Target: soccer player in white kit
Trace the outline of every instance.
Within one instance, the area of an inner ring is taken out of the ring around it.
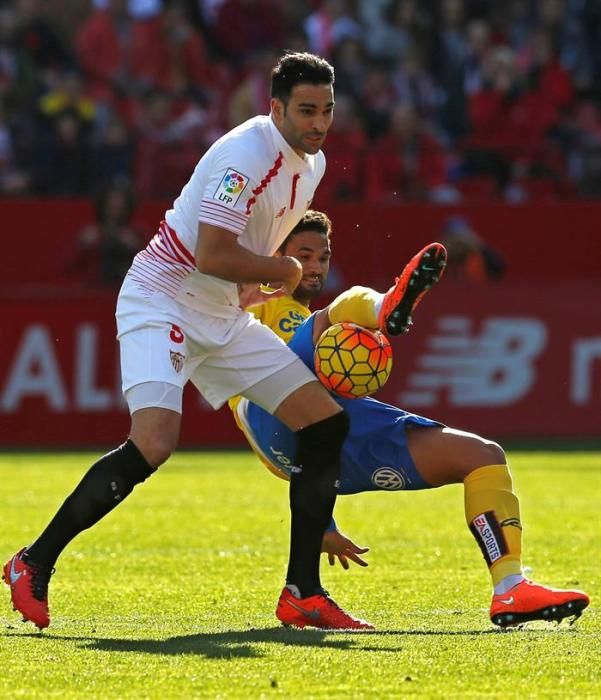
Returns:
[[[322,590],[318,571],[322,537],[331,519],[340,465],[340,449],[348,429],[348,417],[302,362],[272,331],[240,308],[237,284],[262,282],[281,286],[291,295],[302,277],[302,266],[294,257],[272,257],[307,209],[325,169],[325,158],[320,149],[332,120],[334,72],[327,61],[308,53],[289,53],[282,57],[272,72],[271,115],[252,118],[218,140],[203,156],[148,247],[137,255],[120,291],[116,312],[124,394],[132,416],[128,440],[94,464],[34,544],[17,552],[4,566],[4,578],[11,588],[13,607],[41,629],[49,625],[48,585],[55,561],[74,536],[96,523],[165,462],[177,446],[181,420],[183,387],[190,379],[215,409],[237,393],[266,409],[298,434],[297,469],[290,482],[291,540],[285,595],[293,593],[299,607],[326,628],[364,628],[370,625],[347,614]]]

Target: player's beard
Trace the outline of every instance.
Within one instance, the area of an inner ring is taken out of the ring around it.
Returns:
[[[324,281],[320,279],[318,285],[304,286],[301,282],[293,294],[293,298],[301,303],[309,305],[311,301],[322,294],[324,285]]]

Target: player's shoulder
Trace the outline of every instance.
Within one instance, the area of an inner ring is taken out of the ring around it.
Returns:
[[[251,176],[255,173],[262,173],[266,162],[273,160],[273,147],[269,139],[269,116],[259,115],[244,122],[222,136],[211,148],[213,158],[218,161],[225,160],[232,166],[240,168],[244,166],[250,172],[246,173]]]
[[[326,168],[326,157],[324,153],[320,149],[312,158],[312,167],[313,174],[317,182],[319,182],[323,176],[325,172]]]

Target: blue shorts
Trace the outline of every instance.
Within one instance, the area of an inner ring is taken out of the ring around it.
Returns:
[[[366,491],[389,490],[415,490],[431,488],[419,474],[408,450],[406,431],[407,427],[442,427],[441,423],[400,409],[367,397],[359,399],[345,399],[335,396],[335,400],[344,408],[350,419],[349,433],[343,445],[339,494],[351,494]],[[266,460],[282,473],[289,476],[295,458],[297,443],[296,435],[275,418],[256,405],[248,402],[244,408],[244,423],[252,442]],[[312,336],[314,315],[298,328],[289,345],[313,371],[313,347]]]

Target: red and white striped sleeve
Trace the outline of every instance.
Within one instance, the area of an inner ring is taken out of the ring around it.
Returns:
[[[200,209],[199,221],[226,229],[238,235],[242,235],[249,217],[245,212],[230,208],[213,199],[203,199]]]
[[[247,209],[247,201],[253,197],[253,191],[256,187],[257,158],[251,156],[250,150],[240,143],[240,138],[224,140],[215,151],[210,165],[211,173],[205,188],[200,208],[199,221],[227,229],[238,235],[242,234],[248,221],[250,213]]]

